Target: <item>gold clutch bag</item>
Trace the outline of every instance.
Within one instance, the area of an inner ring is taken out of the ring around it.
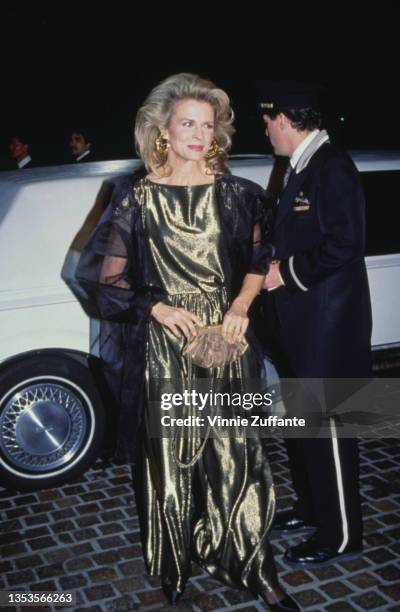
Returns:
[[[185,345],[182,354],[190,357],[192,362],[196,365],[203,368],[209,368],[222,367],[234,361],[243,355],[248,348],[248,344],[246,340],[239,341],[232,343],[225,340],[222,335],[222,324],[207,326],[197,328],[197,336]]]

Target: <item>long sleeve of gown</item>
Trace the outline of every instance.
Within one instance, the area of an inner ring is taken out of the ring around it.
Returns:
[[[150,305],[154,300],[162,297],[155,288],[146,287],[144,279],[143,242],[138,206],[133,197],[133,190],[130,181],[124,179],[115,188],[111,202],[106,209],[99,223],[90,237],[79,261],[75,277],[88,294],[90,299],[97,307],[100,318],[119,322],[135,322],[148,315]]]

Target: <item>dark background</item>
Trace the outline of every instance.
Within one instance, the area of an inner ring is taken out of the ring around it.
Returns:
[[[400,148],[398,115],[400,106],[398,81],[397,18],[390,6],[374,6],[350,17],[346,12],[346,5],[319,5],[320,14],[308,14],[302,6],[295,11],[289,5],[267,6],[260,12],[261,5],[241,4],[216,12],[216,6],[190,3],[166,8],[163,13],[156,4],[138,5],[85,3],[32,3],[27,7],[5,4],[1,7],[2,107],[0,125],[0,156],[6,157],[9,132],[20,129],[30,132],[35,146],[33,152],[46,163],[55,163],[69,160],[67,144],[69,131],[76,124],[92,130],[94,150],[103,159],[134,157],[132,135],[135,112],[151,88],[164,78],[176,72],[194,72],[210,79],[229,93],[236,116],[236,132],[232,153],[261,153],[270,152],[256,108],[254,83],[257,78],[280,79],[288,78],[315,81],[325,85],[326,126],[337,143],[347,148]]]

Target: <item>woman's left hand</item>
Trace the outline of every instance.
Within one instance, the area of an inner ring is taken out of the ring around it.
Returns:
[[[222,324],[222,335],[225,340],[231,343],[243,340],[249,324],[249,319],[247,315],[248,308],[246,304],[234,301],[229,309],[224,316]]]

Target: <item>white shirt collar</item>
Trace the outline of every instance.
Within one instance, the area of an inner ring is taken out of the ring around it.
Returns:
[[[295,168],[297,163],[299,160],[302,154],[308,146],[320,132],[320,130],[316,129],[311,132],[308,135],[297,147],[294,151],[290,159],[291,168]]]
[[[17,162],[18,166],[19,170],[20,169],[27,165],[32,159],[30,155],[27,155],[26,157],[21,160],[22,161]]]
[[[90,149],[88,149],[79,156],[76,158],[76,162],[78,162],[86,156],[91,153]]]

